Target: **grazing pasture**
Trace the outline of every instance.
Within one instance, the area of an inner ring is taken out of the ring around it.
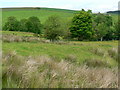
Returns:
[[[116,61],[108,55],[108,50],[114,48],[118,49],[117,48],[117,41],[112,41],[114,42],[104,42],[100,43],[96,42],[80,42],[78,43],[74,42],[70,42],[65,44],[59,43],[53,44],[55,43],[46,43],[36,42],[38,43],[34,42],[21,42],[3,43],[3,52],[12,51],[16,51],[17,54],[24,56],[36,56],[47,55],[57,59],[57,60],[61,60],[63,59],[75,57],[76,61],[76,62],[81,63],[85,60],[92,59],[97,59],[105,61],[107,61],[112,65],[116,65]],[[9,46],[11,47],[8,47]]]
[[[59,40],[51,41],[46,38],[45,37],[44,33],[41,33],[40,35],[28,32],[20,32],[18,29],[18,32],[15,28],[16,31],[0,31],[0,34],[2,34],[2,44],[0,44],[0,48],[2,49],[2,84],[3,88],[117,88],[118,86],[118,42],[117,40],[105,41],[97,41],[97,39],[94,41],[82,40],[84,41],[76,41],[77,39],[76,38],[72,39],[66,39],[61,36]],[[23,18],[27,19],[30,17],[34,16],[38,17],[43,25],[47,19],[49,17],[53,15],[57,15],[61,17],[63,21],[68,21],[72,19],[74,15],[77,11],[71,10],[60,9],[48,8],[14,8],[8,9],[10,8],[4,8],[2,12],[3,16],[2,18],[3,22],[3,26],[7,20],[7,18],[11,16],[15,16],[17,20],[25,19]],[[111,14],[113,18],[112,18],[115,23],[117,20],[117,15],[115,14]],[[70,32],[66,30],[70,27],[65,26],[61,28],[66,31],[68,35],[69,33]],[[103,30],[100,27],[101,31]],[[69,34],[68,37],[69,38]]]
[[[54,15],[58,15],[66,21],[67,20],[72,19],[72,18],[77,11],[71,10],[61,9],[47,8],[35,9],[37,8],[22,8],[24,9],[20,8],[18,8],[14,9],[16,8],[4,9],[3,7],[2,12],[2,20],[3,26],[9,16],[14,16],[19,20],[24,18],[28,18],[32,16],[34,16],[38,17],[41,21],[43,24],[49,16]],[[118,15],[116,14],[111,14],[111,16],[112,16],[114,21],[117,21],[118,19]]]
[[[50,8],[52,9],[48,8],[34,9],[26,9],[28,8],[24,9],[19,8],[17,9],[7,9],[9,10],[4,9],[2,10],[2,14],[3,18],[2,16],[3,25],[4,24],[9,16],[14,16],[19,20],[24,18],[28,18],[32,16],[34,16],[38,17],[41,21],[43,24],[47,18],[52,15],[58,15],[62,18],[66,20],[70,20],[68,19],[72,18],[73,14],[74,16],[75,11],[70,10],[66,10],[62,9],[64,10],[58,9],[54,9]]]

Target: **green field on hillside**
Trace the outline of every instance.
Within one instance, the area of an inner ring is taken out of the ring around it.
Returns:
[[[9,9],[3,9],[2,12],[2,18],[3,26],[9,16],[14,16],[19,20],[24,18],[28,18],[32,16],[34,16],[38,17],[41,21],[43,24],[47,18],[52,15],[57,15],[61,17],[62,19],[66,21],[67,20],[71,19],[76,12],[77,11],[71,10],[61,9],[47,8],[35,9],[33,8],[29,9],[31,8],[26,8],[24,9],[20,8],[16,9],[13,8]],[[118,19],[118,15],[116,14],[111,14],[113,18],[114,21],[117,21]]]
[[[95,42],[91,43],[93,42],[90,43],[84,42],[84,45],[83,42],[79,42],[79,44],[77,45],[62,45],[52,44],[36,43],[3,43],[3,52],[14,51],[18,52],[16,53],[23,56],[37,56],[48,55],[59,60],[60,60],[64,59],[70,55],[72,55],[76,57],[78,62],[80,62],[80,63],[84,61],[84,60],[91,59],[96,58],[94,59],[106,60],[110,61],[111,64],[115,64],[115,61],[111,58],[108,56],[107,55],[104,59],[103,56],[99,55],[97,55],[91,51],[90,50],[100,49],[104,50],[100,53],[106,53],[107,50],[114,47],[114,46],[117,47],[117,42],[109,42],[105,44],[104,42],[99,44],[97,43],[99,42]],[[110,44],[114,43],[113,44],[113,45]],[[79,45],[80,44],[82,45]]]
[[[64,20],[68,20],[68,19],[72,18],[72,17],[75,12],[73,11],[67,10],[53,9],[45,8],[41,8],[43,9],[15,9],[9,10],[11,9],[7,10],[4,10],[3,8],[2,14],[3,18],[2,16],[3,25],[7,19],[7,17],[11,16],[15,16],[18,20],[25,18],[30,18],[28,17],[34,16],[38,17],[41,21],[43,24],[47,18],[52,15],[57,15],[64,19]]]

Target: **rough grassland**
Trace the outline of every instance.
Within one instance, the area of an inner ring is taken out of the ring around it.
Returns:
[[[12,51],[16,51],[17,53],[18,54],[24,56],[35,56],[48,55],[59,60],[64,59],[70,56],[71,55],[73,55],[77,61],[78,63],[82,63],[84,60],[91,59],[96,58],[94,59],[106,60],[112,65],[116,65],[115,59],[114,61],[113,58],[109,57],[109,55],[105,54],[110,49],[115,48],[113,47],[117,48],[117,41],[112,41],[114,42],[90,42],[92,43],[86,42],[79,42],[78,44],[74,45],[68,44],[64,45],[63,43],[63,45],[55,44],[41,43],[21,42],[17,43],[19,42],[7,43],[3,43],[3,52]],[[98,55],[96,52],[93,51],[99,49],[97,50],[100,50],[98,51]],[[100,54],[103,53],[102,55]]]
[[[26,32],[22,32],[14,31],[15,32],[11,31],[0,31],[1,34],[2,32],[2,35],[14,35],[12,34],[19,36],[33,36],[33,33]]]
[[[114,52],[115,54],[118,47],[118,41],[102,41],[104,42],[96,41],[92,42],[71,41],[59,43],[52,43],[48,42],[48,43],[43,42],[44,40],[43,38],[43,41],[31,42],[19,42],[16,40],[17,42],[3,42],[2,49],[4,54],[10,51],[15,51],[18,55],[27,56],[38,56],[47,55],[58,60],[59,61],[63,59],[67,60],[70,59],[75,59],[72,61],[74,61],[81,64],[86,60],[98,59],[101,60],[106,61],[111,64],[109,65],[115,66],[117,65],[116,61],[109,55],[110,51],[114,55]],[[8,34],[10,37],[6,39],[16,38],[16,37],[12,37],[10,35],[14,33],[17,37],[17,39],[19,39],[21,37],[23,37],[24,40],[26,38],[22,36],[29,36],[34,38],[33,35],[32,33],[18,32],[3,31],[3,36]],[[34,40],[36,39],[32,39]],[[111,51],[109,50],[113,50]]]
[[[3,31],[3,37],[5,37],[5,40],[3,40],[2,47],[3,54],[2,59],[2,75],[3,87],[6,88],[117,88],[118,84],[117,61],[117,53],[118,41],[106,41],[100,42],[96,41],[96,42],[71,41],[63,42],[65,41],[59,42],[46,42],[45,38],[39,41],[39,40],[35,42],[31,41],[19,41],[22,36],[24,40],[26,36],[33,39],[37,39],[39,38],[33,36],[32,33],[19,32],[15,32]],[[9,39],[13,39],[12,41]]]
[[[9,52],[8,54],[4,55],[3,56],[3,71],[2,76],[3,84],[3,88],[117,88],[118,86],[118,81],[117,76],[118,78],[117,69],[118,68],[111,68],[113,69],[107,68],[92,68],[82,65],[84,66],[78,66],[75,64],[68,61],[63,61],[57,62],[49,57],[45,56],[41,56],[33,58],[34,57],[23,57],[16,55],[16,53],[15,52],[11,53]]]

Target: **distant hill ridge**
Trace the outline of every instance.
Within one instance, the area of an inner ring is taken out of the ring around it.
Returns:
[[[115,14],[120,14],[120,10],[115,10],[117,11],[109,11],[106,13]]]
[[[56,8],[52,8],[40,7],[12,7],[8,8],[2,8],[3,11],[16,10],[48,10],[53,11],[51,10],[56,11],[61,11],[64,12],[62,11],[74,13],[76,10],[63,9]]]

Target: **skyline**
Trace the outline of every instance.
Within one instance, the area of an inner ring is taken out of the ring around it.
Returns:
[[[91,11],[98,13],[96,12],[100,12],[105,13],[103,12],[118,10],[118,4],[119,0],[103,0],[97,1],[99,0],[43,0],[45,1],[41,0],[23,0],[25,1],[17,0],[18,1],[14,0],[9,0],[3,1],[5,0],[0,0],[1,4],[0,2],[0,8],[15,7],[42,7],[55,8],[66,9],[75,10],[79,10],[83,9],[88,10],[88,9],[93,10]]]

